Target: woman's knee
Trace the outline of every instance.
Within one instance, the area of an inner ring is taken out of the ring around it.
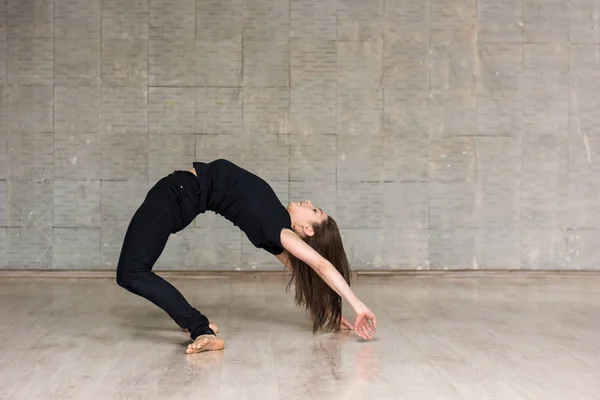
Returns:
[[[116,276],[116,281],[118,285],[122,287],[127,289],[131,287],[132,276],[125,271],[125,270],[120,264],[117,269]]]
[[[130,261],[128,262],[124,261],[119,263],[117,269],[116,278],[117,284],[122,287],[131,291],[139,287],[148,276],[152,274],[151,268],[145,263],[141,262]]]
[[[122,256],[119,260],[117,267],[116,278],[117,284],[122,287],[127,289],[131,289],[134,284],[135,276],[139,274],[136,272],[140,269],[134,262]]]

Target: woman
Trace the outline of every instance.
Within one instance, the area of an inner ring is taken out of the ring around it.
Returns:
[[[216,329],[202,313],[191,306],[178,290],[169,283],[152,272],[153,266],[163,250],[170,235],[184,229],[200,214],[210,210],[225,217],[244,232],[255,247],[264,249],[278,258],[292,273],[292,279],[295,283],[295,299],[298,305],[306,307],[313,322],[313,333],[320,328],[336,329],[342,325],[353,327],[341,317],[343,296],[356,312],[354,331],[362,338],[371,340],[376,328],[375,315],[356,297],[349,287],[350,271],[336,222],[319,208],[315,208],[310,202],[292,203],[286,208],[281,204],[273,190],[264,180],[227,160],[220,159],[208,163],[194,162],[192,168],[186,171],[176,171],[158,181],[150,190],[142,204],[133,217],[126,232],[117,268],[117,283],[131,292],[147,299],[165,311],[181,327],[188,330],[193,341],[187,348],[187,353],[224,349],[224,341],[216,335]]]

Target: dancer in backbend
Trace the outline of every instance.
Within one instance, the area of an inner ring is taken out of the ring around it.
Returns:
[[[187,227],[198,215],[210,210],[226,218],[243,231],[253,245],[274,255],[284,265],[290,269],[295,287],[295,299],[298,305],[306,307],[313,324],[313,333],[322,328],[329,330],[343,328],[354,329],[360,338],[371,339],[376,329],[376,316],[357,297],[350,288],[350,269],[337,225],[334,219],[308,201],[290,203],[287,208],[283,206],[270,186],[261,178],[227,160],[220,159],[210,162],[195,162],[190,170],[177,170],[157,182],[150,190],[129,224],[119,258],[117,270],[117,283],[131,292],[147,299],[165,311],[180,327],[188,330],[193,341],[187,348],[187,353],[224,349],[224,342],[217,334],[217,327],[209,323],[208,318],[189,304],[180,292],[169,283],[152,272],[152,268],[162,252],[170,235]],[[356,314],[354,327],[342,317],[342,298],[347,300]]]

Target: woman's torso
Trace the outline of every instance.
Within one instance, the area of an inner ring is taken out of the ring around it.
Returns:
[[[264,249],[273,254],[280,254],[283,250],[280,240],[281,229],[292,227],[288,211],[281,203],[273,189],[265,180],[227,160],[219,159],[208,163],[196,162],[190,172],[195,173],[202,180],[207,193],[206,209],[214,212],[224,217],[242,230],[255,247]]]

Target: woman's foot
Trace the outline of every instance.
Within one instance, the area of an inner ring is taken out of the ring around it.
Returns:
[[[224,349],[224,340],[212,335],[202,335],[197,337],[195,341],[187,346],[186,353],[191,354],[198,353],[206,351],[215,351]]]

